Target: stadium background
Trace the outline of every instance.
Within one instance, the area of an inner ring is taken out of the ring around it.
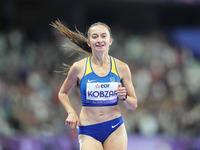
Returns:
[[[62,62],[72,64],[74,60],[81,59],[83,56],[64,49],[62,45],[69,42],[48,24],[58,19],[71,29],[75,31],[75,27],[86,35],[86,31],[91,23],[99,21],[107,23],[111,28],[114,40],[114,43],[111,48],[110,54],[129,64],[132,73],[133,81],[138,99],[139,108],[135,111],[126,110],[121,103],[119,103],[128,133],[129,139],[128,150],[200,150],[200,144],[200,72],[200,7],[199,0],[87,0],[83,1],[75,0],[71,1],[65,0],[0,0],[0,37],[0,150],[75,150],[79,149],[77,138],[77,131],[69,129],[64,125],[66,114],[57,97],[57,93],[65,77],[60,73],[55,73],[55,70],[62,70]],[[70,95],[74,107],[79,113],[81,105],[77,88]]]

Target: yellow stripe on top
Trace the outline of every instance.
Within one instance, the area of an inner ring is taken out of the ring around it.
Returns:
[[[113,57],[111,56],[112,67],[111,72],[117,75],[118,76],[119,76],[117,72],[115,62]]]
[[[92,56],[89,56],[87,60],[86,67],[85,76],[90,73],[92,72],[91,66],[90,63],[90,57]]]

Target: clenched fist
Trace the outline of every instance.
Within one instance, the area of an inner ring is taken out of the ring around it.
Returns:
[[[77,113],[69,113],[67,118],[66,119],[65,123],[66,125],[67,126],[71,128],[78,128],[79,126],[79,119],[77,115],[75,114]]]
[[[118,97],[118,98],[122,100],[126,100],[127,95],[126,88],[124,87],[122,87],[121,83],[119,83],[117,91]]]

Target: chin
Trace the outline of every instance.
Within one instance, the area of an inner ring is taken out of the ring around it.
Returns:
[[[106,52],[106,50],[95,50],[96,53],[102,53]]]
[[[100,48],[96,48],[93,50],[101,52],[107,51],[108,50],[104,47]]]

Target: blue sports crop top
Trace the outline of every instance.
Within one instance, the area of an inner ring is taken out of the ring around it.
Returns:
[[[113,106],[118,104],[118,101],[117,90],[120,80],[119,74],[118,74],[116,66],[115,59],[114,58],[110,56],[110,71],[107,76],[101,77],[95,74],[92,68],[91,61],[91,57],[88,57],[86,61],[86,63],[85,72],[83,77],[80,82],[80,89],[82,104],[82,106],[89,106],[93,107],[104,106]]]

